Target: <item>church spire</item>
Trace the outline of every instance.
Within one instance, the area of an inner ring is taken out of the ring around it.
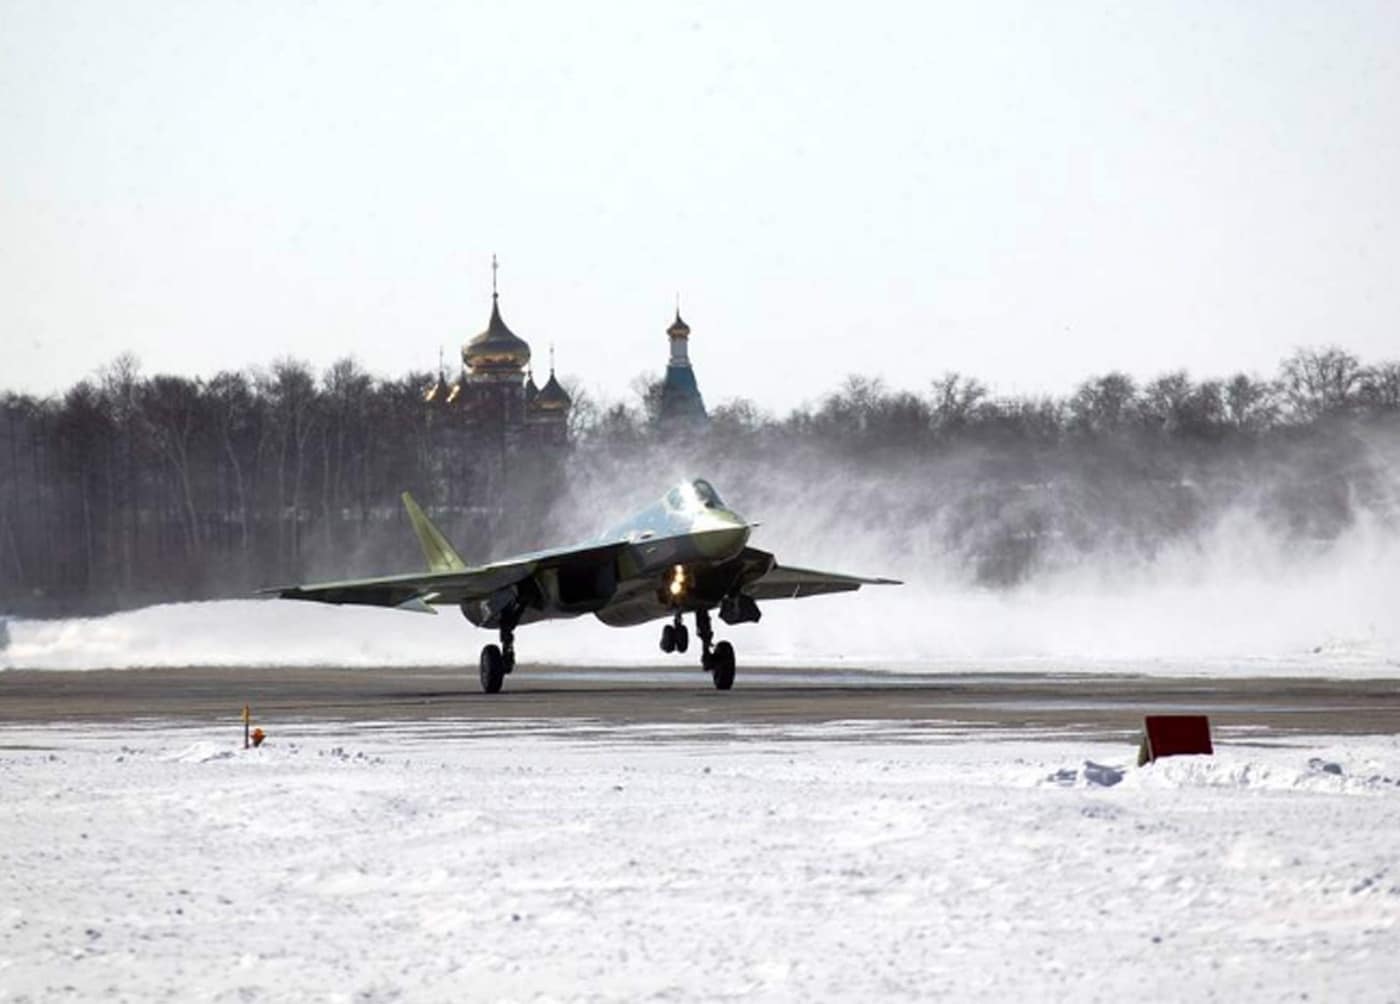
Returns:
[[[677,297],[675,317],[667,332],[670,343],[670,356],[663,381],[658,418],[662,425],[668,427],[706,422],[707,414],[688,355],[688,342],[691,329],[681,316],[679,310],[679,297]]]
[[[691,328],[682,318],[679,312],[679,297],[677,294],[677,302],[674,321],[667,330],[671,348],[669,366],[689,367],[688,348],[688,340]]]

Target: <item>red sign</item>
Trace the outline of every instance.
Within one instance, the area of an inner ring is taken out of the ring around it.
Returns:
[[[1145,718],[1147,744],[1146,759],[1149,762],[1158,758],[1175,755],[1212,754],[1213,750],[1208,717],[1203,715],[1150,715]]]

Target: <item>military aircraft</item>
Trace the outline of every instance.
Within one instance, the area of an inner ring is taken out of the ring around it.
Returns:
[[[709,482],[699,479],[676,485],[660,500],[596,538],[576,546],[537,551],[474,567],[468,565],[407,492],[401,496],[429,566],[424,572],[262,590],[286,598],[338,604],[362,604],[433,613],[435,605],[454,605],[476,626],[499,630],[500,644],[486,644],[479,659],[480,685],[487,695],[499,692],[515,665],[514,632],[521,624],[591,613],[608,626],[623,627],[666,618],[659,644],[665,653],[688,651],[689,633],[682,615],[692,613],[701,647],[701,664],[719,690],[731,689],[737,671],[734,650],[729,641],[714,643],[710,609],[715,608],[727,625],[760,621],[759,601],[850,591],[868,584],[899,584],[897,580],[854,576],[783,566],[772,554],[747,546],[752,525],[727,507]]]

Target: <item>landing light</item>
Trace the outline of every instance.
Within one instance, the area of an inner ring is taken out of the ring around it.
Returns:
[[[686,583],[685,580],[685,571],[683,566],[678,565],[673,567],[672,577],[669,586],[669,591],[672,597],[679,597],[684,591]]]

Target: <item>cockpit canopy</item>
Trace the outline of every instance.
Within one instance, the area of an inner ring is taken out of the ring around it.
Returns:
[[[702,505],[708,508],[723,508],[723,503],[717,492],[709,482],[703,479],[696,479],[691,482],[691,486]]]
[[[724,508],[724,504],[714,487],[705,479],[695,479],[687,484],[680,485],[668,492],[666,502],[668,507],[677,510],[700,507],[708,509]]]

